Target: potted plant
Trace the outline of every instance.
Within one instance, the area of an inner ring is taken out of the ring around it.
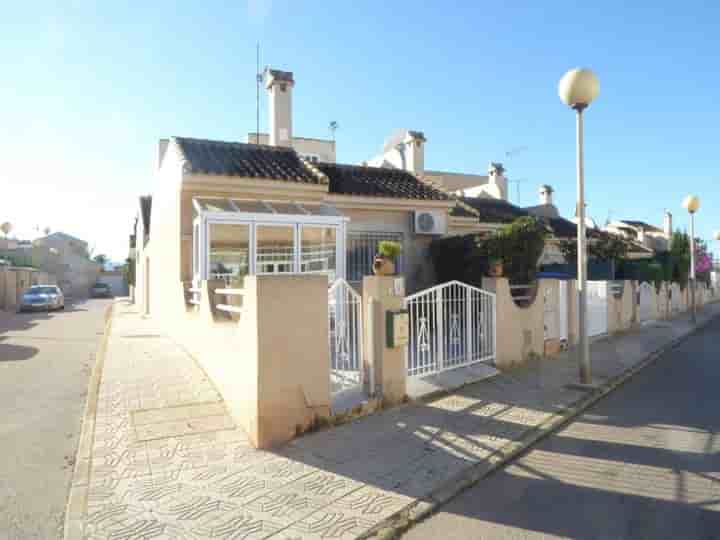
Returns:
[[[498,257],[490,257],[488,260],[488,275],[491,277],[503,277],[503,262],[502,258]]]
[[[401,247],[400,243],[392,241],[381,241],[378,246],[378,252],[375,257],[373,263],[373,274],[378,275],[387,276],[395,274],[395,266],[394,262],[401,252]]]

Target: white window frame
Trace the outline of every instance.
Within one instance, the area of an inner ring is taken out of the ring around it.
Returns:
[[[193,237],[198,230],[199,251],[200,257],[198,269],[193,268],[194,280],[207,280],[209,275],[211,235],[210,224],[228,224],[249,225],[249,275],[284,275],[301,274],[301,248],[300,244],[302,226],[336,228],[336,249],[336,278],[345,278],[346,264],[346,240],[348,217],[342,216],[295,215],[271,213],[253,213],[218,211],[207,211],[202,209],[197,201],[192,200],[198,214],[193,223]],[[294,249],[293,272],[277,274],[273,273],[257,273],[257,226],[293,226]],[[197,230],[194,225],[199,225]],[[306,272],[314,274],[317,272]]]

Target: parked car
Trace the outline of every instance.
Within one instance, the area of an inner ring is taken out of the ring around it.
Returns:
[[[97,283],[91,288],[90,295],[93,298],[110,298],[112,295],[112,291],[110,285],[103,283]]]
[[[60,288],[54,285],[35,285],[27,289],[21,298],[18,311],[43,310],[47,311],[61,309],[65,308],[64,296]]]

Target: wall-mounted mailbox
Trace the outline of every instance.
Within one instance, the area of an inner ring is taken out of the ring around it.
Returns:
[[[389,348],[397,348],[407,345],[409,341],[409,318],[407,310],[390,310],[386,312],[386,346]]]

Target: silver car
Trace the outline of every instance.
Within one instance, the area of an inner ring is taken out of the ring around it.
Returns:
[[[64,296],[60,288],[54,285],[35,285],[26,290],[22,296],[19,307],[19,311],[42,310],[51,311],[49,310],[64,309]]]

